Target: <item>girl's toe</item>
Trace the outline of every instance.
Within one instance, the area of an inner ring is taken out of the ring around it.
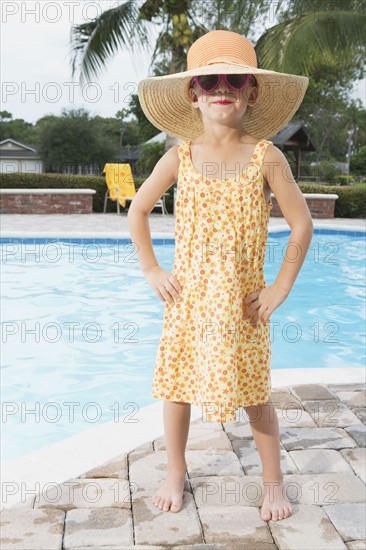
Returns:
[[[163,511],[168,511],[170,507],[170,502],[169,500],[165,500],[164,506],[163,507]]]
[[[268,512],[262,512],[261,516],[264,521],[269,521],[271,518],[271,514]]]

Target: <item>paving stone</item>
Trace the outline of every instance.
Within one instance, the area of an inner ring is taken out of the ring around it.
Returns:
[[[337,399],[336,394],[330,391],[326,385],[322,384],[303,384],[297,385],[289,386],[290,392],[294,394],[300,401],[307,400],[318,400],[322,399],[335,400]]]
[[[84,546],[93,549],[109,546],[116,549],[121,547],[121,544],[133,545],[133,528],[131,511],[129,510],[114,508],[96,508],[92,509],[77,509],[68,511],[66,515],[63,548],[66,550],[76,547]]]
[[[228,436],[231,441],[235,439],[243,439],[241,438],[249,439],[253,438],[252,431],[251,427],[249,422],[235,422],[231,423],[224,423],[224,429]]]
[[[223,475],[244,476],[244,473],[237,455],[232,451],[217,451],[211,450],[209,451],[191,450],[186,452],[187,469],[190,478],[200,476],[210,476]]]
[[[316,401],[303,401],[304,408],[308,411],[319,427],[344,427],[352,425],[363,425],[360,420],[345,404],[340,401],[328,400],[320,400]]]
[[[276,409],[276,411],[279,423],[280,429],[302,427],[311,427],[316,428],[317,426],[309,413],[301,409]],[[244,422],[227,423],[224,426],[225,431],[228,437],[232,442],[235,439],[253,439],[252,430],[249,421]]]
[[[276,388],[271,391],[271,399],[276,409],[284,409],[288,410],[295,409],[302,409],[301,402],[293,395],[290,392],[287,388]]]
[[[356,442],[359,447],[366,447],[366,426],[362,425],[360,426],[350,426],[345,428],[345,429],[351,436]]]
[[[348,391],[344,392],[337,392],[336,394],[339,399],[349,407],[360,407],[364,408],[366,405],[366,395],[365,391]]]
[[[328,473],[332,472],[339,473],[345,472],[351,474],[352,470],[346,460],[342,457],[338,451],[331,449],[308,449],[304,450],[289,451],[289,454],[291,458],[296,465],[300,473],[304,474],[317,473]]]
[[[366,550],[366,540],[361,540],[359,541],[353,541],[346,543],[348,549],[351,550]]]
[[[187,450],[207,450],[211,449],[220,450],[232,450],[230,441],[226,433],[223,429],[221,423],[211,423],[200,421],[191,422],[187,444]],[[159,450],[166,449],[165,437],[161,437],[154,440],[154,446],[155,450]]]
[[[356,448],[354,449],[346,449],[339,451],[344,458],[350,465],[354,471],[357,476],[366,484],[366,448]]]
[[[352,411],[361,421],[365,426],[366,424],[366,408],[353,408]]]
[[[157,550],[170,550],[171,548],[170,546],[140,545],[125,545],[120,543],[119,546],[98,546],[97,548],[101,550]],[[78,546],[76,547],[71,547],[66,550],[93,550],[93,547],[87,546]]]
[[[168,550],[222,550],[230,550],[227,544],[223,543],[217,543],[209,544],[201,543],[203,544],[185,545],[180,545],[172,547],[169,547]],[[164,550],[167,550],[167,547],[164,547]]]
[[[170,511],[163,511],[156,507],[152,501],[152,494],[146,491],[133,501],[133,509],[135,540],[136,544],[163,545],[192,544],[203,543],[201,528],[192,494],[184,492],[183,506],[179,513],[175,513]]]
[[[35,495],[34,495],[27,499],[23,499],[22,501],[18,502],[15,503],[10,506],[6,507],[8,508],[3,507],[4,511],[6,509],[33,509],[34,505],[35,497],[36,499]]]
[[[254,542],[246,543],[245,541],[235,542],[232,541],[228,543],[199,544],[197,545],[188,545],[169,547],[170,548],[165,547],[164,550],[277,550],[277,546],[272,543]]]
[[[311,415],[306,411],[302,409],[278,409],[277,412],[278,419],[280,428],[289,427],[287,428],[300,427],[298,428],[307,427],[316,427],[317,425]]]
[[[344,429],[340,428],[321,428],[282,428],[280,436],[284,446],[288,451],[293,450],[313,448],[328,448],[339,449],[356,447],[356,443]]]
[[[217,476],[213,477],[208,476],[204,477],[196,477],[190,480],[195,500],[201,513],[201,507],[212,506],[253,506],[257,507],[261,506],[263,499],[263,484],[260,476]]]
[[[324,474],[292,474],[284,475],[284,486],[283,493],[286,499],[295,504],[312,504],[320,506],[329,504],[364,502],[365,488],[363,483],[354,473],[326,473]],[[207,476],[193,478],[191,482],[193,493],[198,506],[230,506],[234,505],[251,506],[261,506],[264,495],[264,488],[261,476],[219,476],[213,477]]]
[[[347,504],[341,503],[343,504],[337,504],[324,506],[323,509],[326,513],[344,541],[349,541],[361,539],[366,539],[366,533],[365,519],[366,515],[366,505],[363,503]]]
[[[321,506],[329,504],[348,503],[356,503],[363,502],[365,497],[365,487],[363,483],[357,476],[352,473],[324,473],[320,474],[312,474],[290,475],[284,476],[284,493],[291,502],[301,504],[317,505]]]
[[[134,449],[133,450],[137,452],[142,451],[150,451],[148,452],[154,451],[153,445],[153,441],[148,441],[140,445]],[[131,450],[130,453],[132,450],[131,448]]]
[[[13,509],[9,508],[1,512],[1,537],[0,541],[2,550],[61,550],[64,524],[65,512],[61,510],[49,509]]]
[[[253,439],[252,429],[248,419],[247,421],[230,423],[224,424],[224,429],[230,441],[237,439]],[[277,409],[276,411],[280,427],[296,427],[296,418],[301,423],[300,411],[294,410],[285,410]],[[301,411],[307,416],[303,416],[303,423],[310,423],[311,426],[316,427],[316,425],[312,418],[305,411]]]
[[[256,448],[254,440],[245,439],[241,440],[237,439],[233,441],[233,447],[234,451],[237,455],[246,475],[262,475],[262,466],[260,456]],[[280,451],[281,461],[281,469],[284,474],[294,473],[298,473],[298,470],[296,466],[285,449],[281,447]]]
[[[152,490],[154,487],[154,492],[158,489],[159,485],[165,480],[167,471],[167,464],[166,451],[155,451],[151,453],[146,452],[136,453],[134,452],[129,455],[129,473],[130,483],[134,490],[132,496],[132,500],[137,490]],[[186,481],[187,489],[189,489],[189,482],[186,475]]]
[[[79,476],[81,478],[111,478],[128,479],[127,466],[127,455],[128,454],[124,453],[90,470]]]
[[[331,522],[320,506],[306,505],[293,505],[293,514],[289,517],[280,521],[269,521],[268,523],[275,541],[281,550],[339,550],[347,548]]]
[[[200,518],[202,525],[205,541],[210,543],[215,542],[225,542],[228,544],[252,544],[256,542],[272,543],[272,537],[266,522],[260,516],[259,508],[253,507],[245,507],[239,505],[230,507],[230,519],[228,522],[228,511],[225,506],[207,507],[202,507],[199,511]]]
[[[172,547],[168,547],[168,550],[181,550],[228,550],[228,548],[227,544],[223,543],[217,543],[209,544],[201,543],[203,544],[185,545],[180,545]],[[167,550],[167,547],[164,547],[164,550]]]
[[[328,386],[331,391],[338,392],[348,392],[361,391],[365,391],[365,387],[366,387],[365,383],[339,383],[337,384],[328,384]]]
[[[86,479],[76,478],[60,484],[54,484],[41,494],[36,497],[34,505],[35,508],[59,508],[65,510],[69,510],[77,508],[102,508],[106,507],[127,508],[131,508],[130,497],[130,484],[127,480],[96,478]]]

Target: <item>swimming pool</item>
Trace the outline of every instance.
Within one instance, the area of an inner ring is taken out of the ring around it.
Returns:
[[[1,310],[2,347],[1,356],[2,390],[2,460],[12,460],[102,423],[128,415],[131,422],[137,419],[140,407],[156,402],[150,395],[155,356],[162,327],[164,306],[147,283],[141,271],[129,239],[7,239],[0,240],[2,262],[1,293],[2,297]],[[364,366],[365,259],[364,232],[315,229],[310,250],[292,292],[287,299],[271,316],[272,368],[327,367]],[[265,269],[266,284],[270,285],[278,274],[290,231],[269,232]],[[174,239],[153,239],[155,253],[161,266],[168,270],[172,269],[174,253]]]

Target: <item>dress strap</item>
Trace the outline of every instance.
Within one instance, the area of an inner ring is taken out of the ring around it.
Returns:
[[[183,154],[183,157],[188,149],[188,140],[186,140],[178,142],[177,147],[178,153],[180,157],[180,159]]]
[[[266,151],[267,147],[273,143],[269,140],[263,139],[256,144],[252,159],[255,163],[256,164],[262,165],[264,156]]]

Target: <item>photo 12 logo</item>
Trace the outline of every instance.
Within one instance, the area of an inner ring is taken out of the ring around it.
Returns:
[[[122,103],[128,105],[132,99],[132,95],[137,94],[137,90],[138,86],[136,82],[127,82],[123,84],[115,82],[105,90],[98,82],[89,82],[82,85],[80,83],[71,81],[59,83],[54,81],[45,83],[35,82],[31,83],[27,82],[3,81],[1,85],[1,91],[2,103],[5,105],[12,100],[16,99],[23,103],[31,101],[35,103],[48,103],[55,104],[62,101],[74,104],[79,101],[79,95],[87,103],[94,104],[102,100],[103,94],[108,96],[109,101],[118,104]]]
[[[15,19],[23,23],[33,22],[38,23],[42,21],[52,24],[56,24],[63,19],[71,23],[89,22],[99,18],[104,11],[119,7],[121,2],[109,0],[110,1],[72,1],[66,0],[61,2],[59,1],[5,1],[1,1],[1,22],[5,24],[10,21]]]

